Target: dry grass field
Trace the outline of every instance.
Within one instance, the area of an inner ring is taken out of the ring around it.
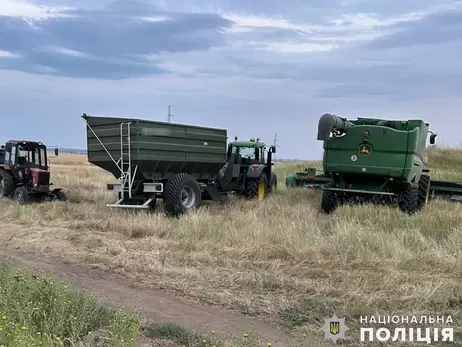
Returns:
[[[258,316],[281,323],[297,332],[312,336],[316,346],[329,346],[333,343],[323,343],[324,335],[320,328],[325,318],[333,316],[344,317],[352,335],[358,337],[359,315],[451,315],[456,320],[462,308],[462,205],[436,200],[431,201],[425,211],[411,217],[394,208],[363,206],[341,207],[332,217],[319,213],[320,193],[301,189],[287,190],[284,185],[285,176],[297,170],[320,163],[280,164],[275,166],[279,180],[278,192],[263,202],[233,200],[227,205],[210,204],[196,213],[177,219],[166,219],[162,212],[151,213],[109,209],[104,205],[116,198],[106,192],[106,183],[115,180],[109,174],[89,164],[85,156],[61,154],[58,158],[52,159],[52,182],[68,190],[69,202],[21,206],[0,200],[0,219],[7,225],[12,226],[9,244],[26,250],[56,253],[79,262],[103,264],[135,276],[143,283]],[[437,148],[430,151],[429,157],[433,179],[462,180],[462,150]],[[455,340],[460,340],[462,330],[457,323]]]

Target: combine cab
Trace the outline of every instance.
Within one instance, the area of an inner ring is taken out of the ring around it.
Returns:
[[[65,193],[61,188],[51,189],[53,185],[50,181],[50,174],[46,147],[42,142],[12,140],[1,146],[0,155],[0,197],[8,197],[20,203],[25,203],[33,201],[59,200],[63,201],[68,200]],[[58,150],[56,147],[54,155],[58,155]]]
[[[326,175],[332,177],[332,182],[324,185],[321,205],[323,212],[332,213],[340,204],[355,202],[372,202],[389,203],[397,201],[400,210],[409,214],[413,214],[422,209],[427,203],[430,192],[430,173],[426,151],[426,141],[430,132],[430,143],[434,145],[436,135],[429,131],[429,124],[421,120],[398,121],[368,118],[362,118],[352,121],[329,114],[325,114],[319,119],[318,135],[317,139],[324,142],[323,168]]]

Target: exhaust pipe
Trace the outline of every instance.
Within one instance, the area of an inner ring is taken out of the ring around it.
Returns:
[[[319,120],[318,129],[317,140],[325,141],[329,138],[331,133],[334,129],[339,130],[345,130],[352,124],[345,119],[339,117],[332,114],[326,113],[321,116]]]

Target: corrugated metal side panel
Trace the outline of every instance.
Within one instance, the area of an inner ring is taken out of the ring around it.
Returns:
[[[226,159],[227,137],[227,131],[222,129],[214,129],[169,123],[155,124],[148,122],[140,121],[139,126],[139,151],[140,159],[145,160],[163,160],[195,162],[222,162]]]

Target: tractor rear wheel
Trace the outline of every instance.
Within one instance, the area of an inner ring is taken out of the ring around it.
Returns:
[[[257,196],[258,200],[262,200],[266,198],[268,191],[267,183],[267,179],[265,174],[263,174],[257,179],[253,179],[248,182],[246,189],[246,196],[251,199],[255,198]]]
[[[338,195],[335,191],[327,190],[323,190],[321,201],[321,210],[327,214],[330,214],[334,212],[338,207],[340,203],[339,204],[339,199]],[[325,187],[329,189],[330,186]]]
[[[186,173],[180,173],[175,175],[167,185],[167,189],[164,198],[165,211],[167,215],[176,216],[199,208],[202,202],[202,193],[198,182],[194,177]]]
[[[13,201],[14,201],[20,204],[25,204],[29,202],[30,200],[29,193],[27,189],[27,188],[21,186],[16,188],[13,195]]]
[[[406,188],[401,194],[399,198],[398,203],[399,209],[403,212],[408,214],[411,215],[415,214],[419,209],[419,191],[418,189],[414,189]]]
[[[277,177],[274,175],[271,183],[270,186],[268,193],[272,193],[271,194],[276,192],[277,188]]]
[[[10,197],[11,195],[14,191],[15,184],[13,179],[13,175],[10,172],[2,170],[1,172],[0,170],[0,197]]]
[[[429,197],[430,189],[430,176],[427,174],[422,174],[419,181],[418,193],[419,197],[418,202],[418,210],[422,209],[427,205]]]

